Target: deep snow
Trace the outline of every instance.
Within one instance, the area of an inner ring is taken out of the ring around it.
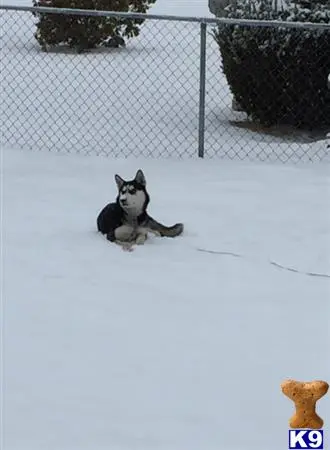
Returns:
[[[162,162],[147,159],[131,160],[3,149],[3,288],[4,330],[4,450],[46,450],[161,449],[279,450],[287,448],[287,427],[294,405],[280,392],[280,382],[291,377],[300,380],[329,379],[329,303],[330,279],[286,271],[269,264],[269,260],[306,272],[330,274],[329,249],[330,219],[328,210],[330,179],[328,165],[287,167],[253,164],[172,160]],[[167,224],[183,221],[186,227],[185,234],[176,240],[153,238],[130,254],[107,242],[96,231],[95,217],[105,203],[115,198],[114,172],[130,178],[140,166],[145,172],[151,197],[150,213]],[[330,395],[319,401],[319,412],[326,422],[325,431],[329,437]],[[242,257],[201,252],[197,249],[237,253]]]
[[[133,42],[127,53],[106,56],[129,67],[135,61],[136,78],[118,78],[118,72],[108,76],[112,64],[102,55],[42,55],[33,38],[33,21],[15,13],[1,16],[1,140],[7,144],[1,146],[1,281],[2,359],[3,365],[1,450],[279,450],[286,449],[288,421],[293,412],[293,404],[281,393],[280,384],[285,378],[330,380],[330,277],[330,167],[327,162],[294,166],[174,158],[196,153],[199,35],[188,27],[145,25],[140,39]],[[151,198],[150,213],[168,225],[182,220],[186,227],[184,235],[174,240],[153,238],[132,253],[125,253],[96,233],[96,217],[103,205],[116,197],[114,173],[130,179],[139,167],[145,171]],[[264,151],[285,159],[295,150],[308,159],[325,145],[280,144],[276,137],[259,136],[228,126],[231,97],[219,67],[215,46],[208,56],[207,151]],[[209,15],[206,1],[197,2],[158,0],[151,12],[162,14]],[[87,149],[92,152],[123,155],[137,150],[145,155],[172,155],[171,160],[131,159],[73,154]],[[104,90],[121,101],[126,122],[113,126],[112,107],[102,109]],[[318,403],[318,411],[325,421],[325,436],[329,441],[330,394]],[[100,87],[93,98],[90,85],[95,76]],[[53,154],[45,150],[49,147],[74,153]],[[154,73],[155,64],[167,79],[162,81]],[[175,43],[173,36],[186,46],[183,53]],[[223,104],[210,101],[215,96],[222,96]],[[158,26],[162,33],[153,39]],[[29,148],[44,150],[30,153]],[[178,126],[178,112],[183,121]]]

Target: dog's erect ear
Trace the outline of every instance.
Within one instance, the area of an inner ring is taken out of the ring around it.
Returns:
[[[144,175],[141,169],[139,169],[136,174],[135,179],[136,182],[144,186],[146,186],[146,180]]]
[[[115,175],[115,179],[118,189],[120,190],[123,185],[125,181],[117,174]]]

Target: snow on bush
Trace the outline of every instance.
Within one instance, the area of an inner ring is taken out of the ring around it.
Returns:
[[[330,72],[330,29],[315,29],[228,25],[221,25],[213,32],[220,49],[224,72],[234,96],[244,111],[255,120],[265,125],[284,124],[299,127],[321,127],[330,125],[330,91],[327,86],[327,79]],[[229,18],[290,21],[325,23],[330,23],[330,1],[311,3],[307,2],[298,4],[290,2],[280,3],[269,0],[237,0],[235,4],[228,5],[224,11],[224,15]]]

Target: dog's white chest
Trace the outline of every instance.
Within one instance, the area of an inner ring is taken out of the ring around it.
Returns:
[[[136,237],[136,229],[132,226],[134,225],[126,224],[119,227],[115,230],[115,236],[116,240],[124,242],[128,242],[134,240]]]
[[[117,241],[126,242],[131,242],[135,241],[140,235],[140,239],[142,239],[141,237],[142,235],[145,241],[147,235],[147,231],[145,228],[141,227],[133,227],[135,226],[128,224],[126,224],[119,227],[115,230],[115,237]]]

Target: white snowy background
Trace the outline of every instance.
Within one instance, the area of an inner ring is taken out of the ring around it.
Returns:
[[[12,136],[20,145],[1,146],[1,184],[3,373],[2,388],[3,423],[2,446],[3,450],[281,450],[287,448],[288,421],[293,412],[293,404],[281,393],[280,383],[287,378],[301,380],[330,379],[330,211],[330,167],[328,162],[291,165],[213,160],[150,159],[142,157],[129,159],[67,153],[37,152],[24,148],[24,133]],[[182,221],[185,225],[185,235],[172,240],[153,237],[132,253],[125,253],[96,233],[96,217],[102,207],[116,196],[114,173],[130,180],[138,168],[144,169],[151,197],[150,214],[167,225]],[[169,2],[159,0],[151,11],[161,13],[208,15],[207,2]],[[325,421],[325,434],[329,440],[330,403],[329,394],[318,403],[318,412]],[[16,76],[15,89],[19,98],[25,93]],[[12,58],[18,58],[22,50],[12,47]],[[145,137],[142,133],[135,139],[138,147]],[[247,143],[252,150],[257,143],[251,138]],[[9,113],[2,108],[2,119]]]

